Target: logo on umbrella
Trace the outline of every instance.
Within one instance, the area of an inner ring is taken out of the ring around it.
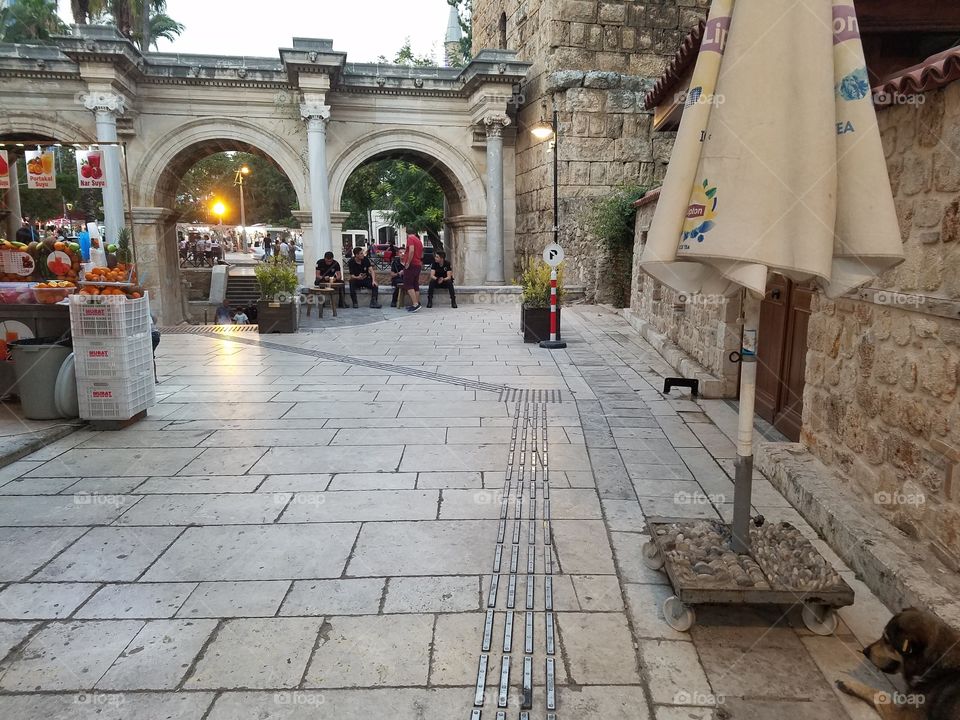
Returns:
[[[688,207],[682,238],[682,242],[693,240],[700,242],[704,241],[706,233],[715,227],[713,220],[716,216],[718,204],[718,187],[710,185],[709,180],[704,180],[701,186],[696,189]]]
[[[846,101],[853,101],[860,100],[866,97],[870,94],[870,88],[869,79],[866,67],[865,66],[855,70],[843,78],[836,89],[837,94]]]

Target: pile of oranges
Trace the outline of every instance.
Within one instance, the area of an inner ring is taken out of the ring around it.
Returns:
[[[76,287],[73,282],[65,281],[49,281],[36,284],[33,288],[34,292],[34,296],[39,303],[44,304],[54,304],[64,299]]]
[[[124,296],[130,299],[139,299],[143,296],[140,288],[130,287],[125,288],[111,287],[84,286],[79,293],[80,295],[103,296]]]
[[[121,263],[112,268],[102,267],[95,267],[85,274],[84,278],[87,282],[114,283],[129,282],[130,267],[125,264]]]

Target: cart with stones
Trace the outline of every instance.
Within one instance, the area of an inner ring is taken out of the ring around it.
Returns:
[[[735,553],[731,528],[720,521],[662,518],[648,518],[647,528],[651,538],[642,549],[643,561],[651,569],[666,572],[675,594],[664,601],[663,612],[669,627],[681,632],[687,632],[696,622],[694,606],[741,604],[766,605],[787,605],[802,604],[802,619],[808,629],[818,635],[832,635],[838,624],[836,609],[853,604],[854,592],[816,548],[793,526],[786,522],[755,524],[751,527],[749,553]]]

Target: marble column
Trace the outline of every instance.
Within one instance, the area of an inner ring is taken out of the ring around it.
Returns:
[[[10,213],[7,219],[8,223],[8,239],[13,241],[22,224],[22,213],[20,199],[20,191],[18,175],[18,162],[15,157],[9,156],[9,172],[10,188],[7,192],[6,197],[6,201],[7,209]]]
[[[307,125],[308,147],[308,166],[310,181],[312,221],[313,231],[308,239],[305,233],[304,244],[304,268],[315,268],[316,262],[325,252],[333,250],[331,232],[329,184],[326,149],[326,125],[330,116],[330,106],[311,102],[301,103],[301,114]]]
[[[83,96],[84,106],[95,113],[97,137],[98,142],[107,144],[102,147],[106,186],[102,189],[106,239],[107,243],[115,243],[120,229],[124,227],[123,175],[121,169],[121,160],[120,149],[116,144],[118,140],[116,118],[124,113],[124,97],[108,92],[91,92]]]
[[[492,115],[483,120],[486,128],[487,193],[486,284],[504,284],[504,189],[503,166],[503,129],[511,121],[504,115]]]

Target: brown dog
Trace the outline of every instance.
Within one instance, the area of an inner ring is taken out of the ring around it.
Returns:
[[[836,683],[840,690],[871,705],[884,720],[960,720],[960,635],[932,613],[910,608],[899,613],[888,622],[880,639],[864,649],[864,655],[881,671],[888,674],[900,673],[910,691],[906,694],[891,694],[852,680],[841,680]]]

